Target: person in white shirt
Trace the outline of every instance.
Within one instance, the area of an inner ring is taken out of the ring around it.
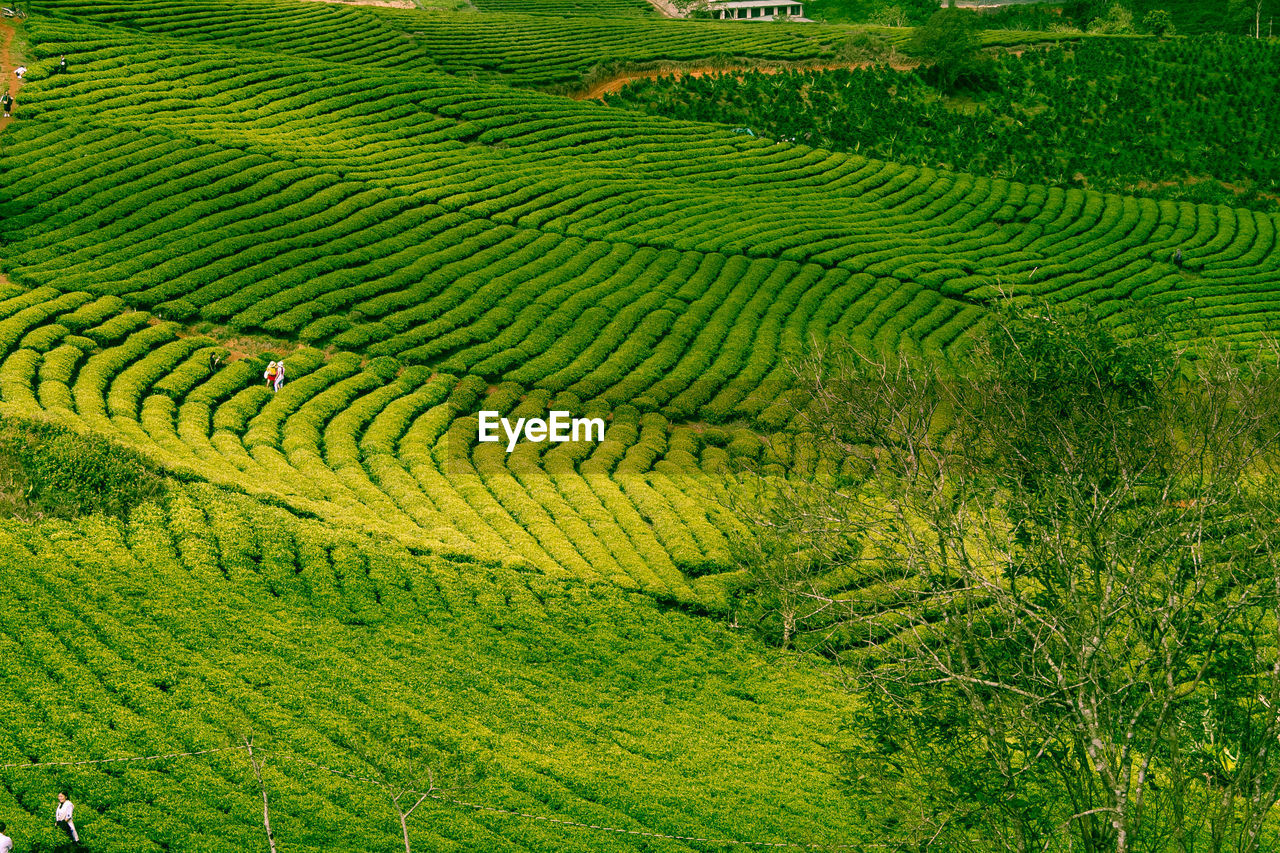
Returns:
[[[15,70],[15,74],[19,79],[23,78],[27,70],[26,66],[18,66]]]
[[[13,839],[6,834],[7,824],[0,822],[0,853],[13,853],[14,849]]]
[[[276,363],[276,367],[277,371],[273,383],[273,391],[278,392],[284,384],[285,376],[285,365],[283,360]]]
[[[78,834],[73,821],[74,806],[65,793],[58,793],[58,804],[55,815],[57,826],[65,832],[75,843],[79,843]]]

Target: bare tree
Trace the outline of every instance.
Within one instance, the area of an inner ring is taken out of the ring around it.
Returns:
[[[484,775],[483,764],[460,757],[457,744],[445,743],[421,732],[405,719],[397,719],[392,729],[371,747],[353,749],[375,771],[372,780],[387,795],[397,816],[405,853],[412,853],[408,821],[415,811],[429,799],[442,799],[451,794],[455,794]]]
[[[433,775],[429,768],[424,768],[424,774],[419,778],[426,778],[426,786],[420,785],[414,789],[387,782],[381,786],[392,802],[399,820],[406,853],[411,853],[410,839],[407,822],[410,815],[426,800],[436,794]],[[419,789],[425,786],[425,790]]]
[[[894,831],[917,847],[1031,850],[1258,850],[1280,791],[1280,493],[1280,372],[1272,346],[1246,356],[1225,348],[1184,349],[1141,334],[1120,339],[1089,317],[1007,314],[996,318],[962,373],[854,351],[817,356],[800,371],[813,392],[804,427],[832,464],[804,478],[825,495],[821,536],[798,520],[793,526],[801,541],[790,548],[843,578],[858,577],[857,588],[836,594],[812,566],[806,592],[841,620],[845,664],[856,672],[865,745],[850,754],[852,779],[898,797]]]
[[[744,472],[737,488],[726,495],[731,510],[748,525],[753,534],[738,541],[735,556],[746,577],[745,590],[751,595],[755,626],[777,641],[783,649],[790,649],[799,642],[806,649],[821,648],[830,638],[831,627],[842,622],[847,606],[831,597],[828,581],[832,562],[843,549],[857,547],[857,542],[847,537],[847,519],[830,513],[829,496],[822,488],[799,479]]]
[[[246,735],[243,740],[262,797],[264,817],[264,827],[268,842],[270,853],[278,853],[270,821],[267,788],[262,773],[262,764],[254,753],[252,735]]]
[[[1275,8],[1274,0],[1230,0],[1229,7],[1230,18],[1238,25],[1242,23],[1248,24],[1249,19],[1252,18],[1252,33],[1255,39],[1261,39],[1261,19],[1264,8],[1274,14]]]

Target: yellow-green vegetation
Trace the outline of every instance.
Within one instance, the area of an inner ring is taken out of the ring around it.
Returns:
[[[138,504],[161,497],[165,490],[165,481],[155,464],[139,453],[100,436],[80,434],[52,424],[15,418],[0,418],[0,514],[30,519],[47,516],[70,517],[98,512],[123,517]]]
[[[179,753],[231,745],[250,732],[261,752],[292,754],[365,778],[379,772],[415,738],[474,767],[455,798],[543,816],[646,832],[767,840],[857,841],[860,830],[842,811],[834,751],[842,704],[820,677],[802,667],[779,666],[746,639],[706,619],[659,608],[650,597],[582,583],[428,558],[206,486],[178,486],[163,502],[136,508],[127,522],[96,516],[76,520],[0,524],[0,585],[6,592],[0,639],[0,764]],[[50,849],[58,837],[49,816],[56,791],[70,790],[87,850],[128,852],[265,850],[258,788],[243,753],[229,753],[160,762],[0,770],[0,814],[26,849]],[[272,824],[282,851],[395,851],[400,842],[395,815],[380,789],[267,755]],[[559,827],[431,801],[410,822],[416,850],[550,851],[702,850],[706,847]]]
[[[1001,299],[1085,305],[1121,336],[1138,316],[1161,315],[1173,341],[1191,341],[1206,327],[1245,346],[1278,329],[1276,216],[1225,206],[1145,199],[914,166],[757,137],[743,128],[674,121],[532,91],[576,87],[592,69],[656,62],[827,61],[850,44],[851,28],[666,21],[621,0],[600,16],[483,0],[458,13],[274,0],[38,0],[23,25],[33,56],[15,122],[1,137],[0,415],[44,421],[138,451],[182,484],[119,515],[7,524],[0,576],[7,598],[0,763],[182,751],[233,742],[251,729],[263,745],[364,776],[412,759],[412,739],[475,770],[467,801],[651,834],[806,843],[873,843],[837,791],[847,700],[824,674],[786,667],[755,635],[738,631],[728,593],[742,577],[735,554],[745,529],[717,500],[730,466],[762,458],[811,475],[819,462],[795,419],[807,396],[791,365],[829,343],[959,366]],[[46,799],[71,786],[97,850],[243,850],[262,841],[257,784],[239,752],[154,768],[0,771],[0,816],[30,838],[48,830]],[[374,789],[267,759],[282,850],[396,849],[399,826]],[[708,844],[576,829],[430,804],[414,815],[421,850],[704,850]],[[478,443],[479,411],[535,418],[553,408],[608,422],[602,443]],[[284,359],[287,382],[274,394],[262,380],[267,362]]]

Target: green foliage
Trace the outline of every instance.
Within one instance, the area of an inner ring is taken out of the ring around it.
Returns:
[[[906,72],[884,69],[767,75],[740,75],[633,83],[609,102],[671,117],[751,127],[778,139],[792,139],[838,150],[1015,180],[1139,193],[1160,199],[1246,206],[1264,211],[1280,210],[1280,115],[1264,81],[1280,74],[1280,47],[1244,39],[1204,38],[1160,41],[1089,39],[1074,47],[1002,57],[976,71],[965,101],[940,98],[952,85],[965,85],[963,55],[949,66]],[[962,20],[939,13],[958,34],[935,39],[944,54],[950,42],[964,43]]]
[[[1133,13],[1125,4],[1117,2],[1111,4],[1103,14],[1089,21],[1087,28],[1089,32],[1106,35],[1127,35],[1135,33]]]
[[[1142,19],[1142,25],[1145,31],[1149,32],[1159,37],[1171,36],[1176,34],[1176,28],[1171,14],[1166,9],[1154,9],[1147,12]]]
[[[1122,6],[1131,13],[1134,20],[1144,21],[1144,29],[1159,35],[1155,27],[1145,25],[1145,17],[1154,11],[1168,12],[1172,27],[1179,33],[1197,35],[1215,33],[1235,35],[1253,35],[1258,0],[1151,0],[1130,0]],[[1106,17],[1114,4],[1111,0],[1071,0],[1063,5],[1063,16],[1082,29],[1093,20]],[[1260,11],[1264,38],[1268,20],[1280,11],[1280,5],[1274,0],[1262,0]]]
[[[980,369],[999,379],[1009,394],[1040,410],[1047,421],[1055,420],[1070,410],[1085,411],[1129,401],[1138,406],[1147,406],[1174,359],[1169,339],[1159,332],[1159,323],[1149,323],[1145,334],[1135,334],[1128,328],[1124,338],[1102,323],[1094,312],[1085,307],[1074,310],[1055,309],[1043,305],[1036,308],[1001,308],[993,322],[995,330],[984,339]]]
[[[963,87],[981,86],[985,73],[985,65],[979,54],[981,42],[978,36],[975,13],[957,9],[945,9],[933,13],[924,25],[916,29],[909,44],[911,52],[928,63],[927,78],[942,91],[949,93]]]
[[[338,846],[375,853],[403,850],[395,815],[379,788],[283,759],[288,753],[360,776],[424,781],[429,767],[446,796],[534,815],[649,832],[767,841],[862,843],[861,828],[843,813],[840,796],[813,798],[837,784],[827,756],[842,711],[820,676],[774,663],[771,653],[718,624],[614,587],[431,558],[206,486],[185,485],[120,521],[98,517],[0,526],[0,584],[19,606],[6,607],[5,695],[0,696],[0,763],[150,755],[223,746],[250,732],[265,763],[273,827],[281,850],[328,851]],[[261,798],[244,754],[224,753],[171,761],[7,771],[0,778],[5,818],[22,847],[56,843],[50,804],[57,790],[71,788],[79,831],[96,853],[167,850],[229,853],[264,848]],[[425,802],[409,822],[415,850],[603,853],[704,850],[704,846],[567,827],[431,802]]]
[[[141,502],[161,499],[166,491],[166,482],[158,467],[138,453],[100,435],[78,433],[53,424],[13,417],[0,418],[0,498],[3,514],[24,519],[51,517],[69,518],[97,512],[123,517]]]

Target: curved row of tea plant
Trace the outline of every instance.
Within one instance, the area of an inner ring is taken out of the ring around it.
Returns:
[[[856,842],[857,828],[832,798],[811,796],[834,786],[810,733],[835,729],[839,707],[812,676],[767,667],[764,652],[706,620],[659,610],[649,599],[602,588],[429,559],[207,486],[184,486],[159,505],[141,505],[126,523],[100,516],[31,525],[0,523],[0,582],[10,600],[0,631],[0,764],[18,764],[196,751],[235,743],[251,731],[265,759],[273,829],[282,850],[403,850],[394,813],[382,791],[271,756],[286,752],[363,776],[452,756],[479,770],[463,798],[501,808],[638,831],[776,840]],[[259,791],[243,754],[231,752],[170,761],[0,770],[0,813],[23,849],[56,841],[50,806],[57,791],[68,790],[77,804],[76,822],[90,849],[102,853],[157,853],[162,850],[231,853],[265,846]],[[700,850],[704,847],[556,826],[430,802],[409,822],[416,850],[581,851]]]
[[[492,344],[531,304],[530,279],[579,291],[614,274],[619,253],[645,249],[737,255],[766,266],[796,262],[791,277],[809,268],[866,274],[890,288],[922,288],[944,298],[931,328],[999,292],[1099,301],[1109,313],[1134,306],[1133,296],[1195,306],[1229,333],[1250,334],[1265,326],[1268,274],[1276,259],[1273,218],[1229,208],[1136,200],[916,169],[612,110],[432,76],[394,74],[375,82],[350,69],[263,56],[251,69],[217,49],[124,41],[79,55],[76,72],[31,83],[32,102],[14,142],[17,173],[3,195],[15,238],[8,252],[12,268],[29,280],[121,294],[179,320],[203,311],[206,319],[320,340],[339,334],[339,345],[397,356],[429,343],[410,358],[469,370],[494,354]],[[583,259],[572,237],[592,241],[612,259],[573,280],[573,267],[545,260],[554,245]],[[75,44],[76,31],[45,24],[46,51]],[[154,153],[157,162],[108,168],[117,149]],[[504,364],[540,354],[544,345],[512,349]],[[131,72],[123,82],[117,68],[127,51]],[[1183,271],[1169,263],[1178,248],[1186,261]],[[600,329],[581,314],[585,338]],[[633,278],[651,262],[623,266]],[[58,117],[76,116],[76,132]]]
[[[687,601],[718,602],[723,591],[719,579],[690,580],[689,576],[725,571],[732,561],[719,506],[702,474],[723,468],[732,452],[759,452],[753,434],[742,428],[701,433],[625,406],[609,411],[599,402],[582,406],[577,397],[505,383],[490,389],[476,376],[463,378],[399,364],[389,356],[366,361],[346,353],[326,360],[318,349],[288,347],[272,356],[286,356],[289,382],[274,396],[259,383],[267,357],[212,363],[229,352],[208,338],[183,336],[179,326],[126,310],[119,298],[14,288],[0,304],[0,331],[12,339],[0,367],[0,395],[7,413],[51,418],[70,426],[115,436],[182,474],[264,496],[333,521],[388,535],[410,546],[462,557],[530,566],[551,575],[571,574]],[[603,444],[523,445],[510,456],[500,444],[477,444],[476,412],[481,407],[532,418],[554,407],[611,418]]]
[[[546,14],[560,17],[578,15],[599,16],[603,17],[624,16],[656,17],[655,8],[645,0],[479,0],[475,5],[481,12],[512,12],[524,14]]]
[[[72,55],[71,71],[33,80],[24,91],[22,120],[6,133],[6,180],[1,193],[7,272],[36,290],[12,293],[0,326],[2,399],[18,413],[39,413],[122,437],[180,472],[265,495],[334,521],[385,532],[414,547],[602,579],[686,601],[718,602],[731,561],[732,532],[708,490],[727,455],[760,453],[754,432],[785,433],[795,409],[788,363],[822,342],[843,341],[957,359],[988,301],[1001,293],[1093,302],[1120,323],[1132,312],[1172,305],[1182,335],[1198,334],[1197,322],[1243,341],[1276,329],[1276,218],[1231,208],[1141,200],[918,169],[430,74],[387,72],[372,80],[365,69],[200,44],[34,19],[38,53]],[[609,440],[600,445],[529,445],[508,456],[500,445],[475,443],[478,409],[537,416],[550,407],[611,419]],[[247,332],[273,335],[272,354],[288,356],[290,384],[275,398],[259,387],[263,357],[209,367],[223,337]],[[707,439],[705,422],[728,424],[723,438]],[[336,347],[330,359],[298,343]]]
[[[666,61],[765,59],[780,62],[833,56],[832,44],[848,34],[820,32],[802,25],[755,27],[722,26],[706,22],[672,21],[633,13],[647,2],[614,2],[621,16],[605,18],[540,14],[545,6],[524,15],[523,2],[490,14],[407,11],[288,0],[181,0],[35,0],[30,5],[34,13],[244,50],[265,50],[384,69],[422,70],[434,67],[534,86],[573,84],[594,67]]]
[[[1217,38],[1159,40],[1089,39],[1071,47],[1003,56],[990,64],[990,90],[953,104],[939,95],[920,72],[882,68],[770,74],[730,74],[635,81],[608,99],[609,104],[682,119],[751,127],[760,134],[900,161],[1025,181],[1087,186],[1166,197],[1234,201],[1265,211],[1280,211],[1280,110],[1270,82],[1280,76],[1280,46],[1251,39]]]

